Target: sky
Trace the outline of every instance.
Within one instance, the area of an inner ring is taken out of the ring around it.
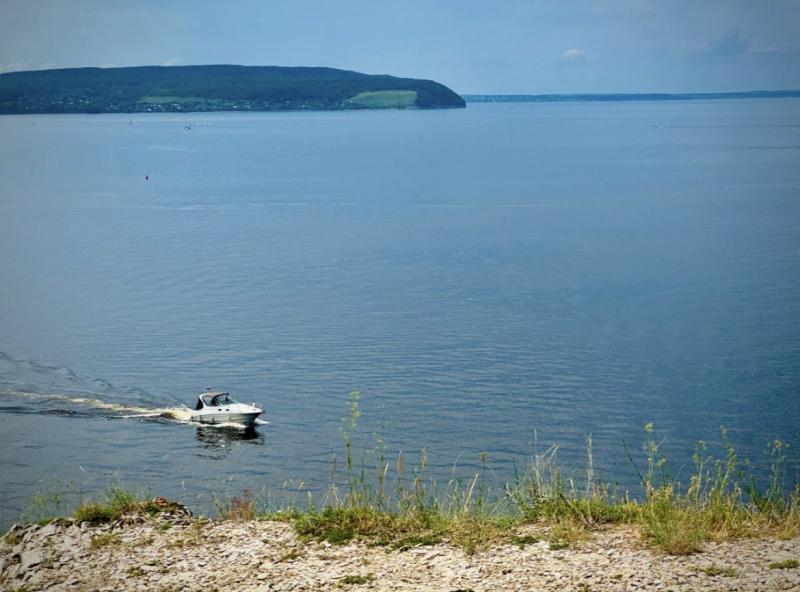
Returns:
[[[0,0],[0,72],[58,67],[217,64],[324,66],[437,80],[462,93],[700,92],[800,88],[800,0],[402,0],[227,0]]]

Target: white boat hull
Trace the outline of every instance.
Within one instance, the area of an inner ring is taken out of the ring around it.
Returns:
[[[192,415],[192,421],[205,424],[224,424],[226,423],[241,424],[248,426],[254,425],[257,418],[261,412],[243,413],[230,413],[220,412],[218,413],[204,413]]]
[[[198,401],[191,415],[191,421],[209,425],[236,424],[251,427],[255,424],[256,418],[264,411],[260,408],[255,406],[255,404],[249,405],[237,402],[230,397],[228,393],[220,392],[209,391],[198,395]]]

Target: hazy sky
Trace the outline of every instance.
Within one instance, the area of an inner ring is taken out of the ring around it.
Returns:
[[[324,65],[367,72],[436,79],[462,93],[499,93],[699,91],[800,88],[800,0],[587,0],[583,1],[489,0],[262,0],[224,1],[178,0],[0,0],[0,71],[56,67],[164,64]]]

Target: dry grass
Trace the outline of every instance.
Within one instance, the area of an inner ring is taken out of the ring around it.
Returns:
[[[106,534],[97,535],[91,538],[91,544],[90,542],[91,549],[95,550],[107,547],[115,547],[119,546],[121,542],[121,536],[117,533],[104,533]]]
[[[258,502],[250,490],[245,489],[240,496],[235,496],[230,498],[224,497],[214,497],[213,500],[220,517],[227,520],[242,521],[248,521],[256,519],[259,515],[258,506]]]
[[[535,523],[547,532],[551,549],[569,547],[589,538],[594,530],[606,524],[638,525],[644,541],[667,554],[682,555],[697,552],[706,541],[756,536],[794,537],[800,533],[800,488],[788,492],[784,486],[786,467],[786,445],[778,441],[772,442],[768,483],[759,488],[755,479],[743,469],[723,428],[722,436],[726,452],[723,458],[713,458],[701,441],[693,458],[694,470],[686,487],[670,477],[669,464],[661,450],[661,443],[654,438],[652,423],[644,427],[647,433],[645,470],[640,474],[645,497],[640,501],[614,494],[610,487],[594,480],[591,438],[587,442],[587,474],[581,487],[574,479],[564,478],[556,461],[556,447],[534,455],[512,483],[493,489],[483,487],[483,469],[467,481],[451,480],[442,487],[424,476],[428,456],[422,451],[415,468],[407,471],[404,455],[399,455],[393,466],[380,455],[372,470],[367,470],[363,452],[360,465],[356,463],[351,441],[360,413],[357,392],[352,396],[349,418],[343,420],[347,490],[342,494],[333,483],[321,511],[310,504],[303,511],[294,508],[269,515],[291,522],[302,537],[338,544],[360,539],[402,550],[412,546],[448,542],[470,552],[501,541],[514,541],[516,526]],[[482,467],[486,462],[486,455],[481,455]]]
[[[193,521],[189,527],[176,534],[174,538],[167,544],[168,547],[176,549],[183,549],[197,547],[203,545],[206,541],[204,534],[204,529],[208,521],[203,519],[198,519]]]
[[[685,486],[673,478],[651,423],[644,427],[647,434],[644,469],[639,473],[643,494],[639,500],[615,493],[614,489],[594,478],[591,438],[587,442],[587,467],[585,479],[566,478],[556,462],[556,446],[531,457],[512,482],[492,487],[487,455],[480,454],[480,469],[467,479],[454,478],[441,484],[426,476],[427,454],[422,450],[411,467],[402,452],[391,463],[385,458],[382,446],[356,454],[351,440],[360,416],[358,392],[352,394],[349,416],[342,421],[345,475],[338,477],[334,460],[330,488],[317,507],[309,495],[303,508],[291,503],[273,510],[246,489],[240,496],[214,498],[220,517],[229,520],[273,519],[291,523],[301,538],[339,544],[357,540],[398,550],[446,542],[472,553],[485,546],[505,542],[524,545],[518,526],[536,525],[553,549],[569,547],[589,538],[595,530],[609,524],[637,525],[644,542],[668,554],[683,555],[697,552],[705,542],[757,536],[792,538],[800,535],[800,488],[787,489],[787,445],[774,440],[769,451],[767,479],[756,480],[749,464],[740,462],[723,429],[724,456],[717,459],[701,441],[693,457],[693,470]],[[127,512],[158,513],[158,506],[118,487],[112,487],[101,502],[87,501],[75,511],[76,520],[97,524],[108,522]],[[196,522],[169,545],[187,547],[203,544],[202,520]]]

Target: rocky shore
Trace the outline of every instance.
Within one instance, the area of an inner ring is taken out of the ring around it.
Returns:
[[[800,567],[793,567],[800,558],[800,538],[789,540],[744,539],[732,542],[708,544],[701,553],[680,557],[666,556],[643,546],[635,529],[615,528],[595,533],[592,539],[573,548],[554,550],[544,541],[537,541],[536,531],[520,531],[520,544],[501,544],[471,555],[446,544],[397,550],[357,543],[340,546],[299,540],[290,525],[278,522],[251,521],[246,522],[194,519],[188,516],[166,512],[157,517],[126,516],[112,524],[93,526],[64,519],[44,525],[13,526],[0,545],[0,590],[32,592],[38,590],[61,591],[277,591],[360,590],[401,591],[552,591],[567,592],[656,590],[665,591],[800,591]]]

